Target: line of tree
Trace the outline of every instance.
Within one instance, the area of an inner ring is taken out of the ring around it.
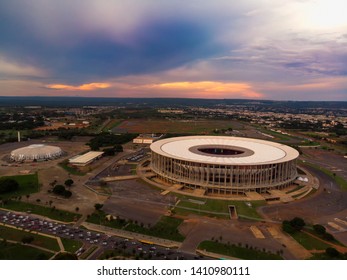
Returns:
[[[125,144],[133,139],[139,135],[137,134],[128,133],[117,135],[116,135],[108,133],[102,133],[91,139],[87,145],[89,145],[92,150],[99,150],[101,146],[102,147],[107,147],[111,146],[119,148],[120,147],[115,145],[118,145]]]

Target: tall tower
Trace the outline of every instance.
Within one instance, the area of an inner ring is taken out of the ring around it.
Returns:
[[[18,142],[20,142],[20,131],[18,131]]]

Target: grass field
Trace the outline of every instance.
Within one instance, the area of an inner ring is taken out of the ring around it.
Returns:
[[[25,237],[32,237],[35,239],[29,244],[35,245],[54,251],[60,251],[59,246],[56,239],[32,233],[17,229],[15,229],[3,226],[0,225],[0,237],[3,239],[21,242],[22,238]]]
[[[112,119],[114,120],[111,120],[108,122],[107,123],[102,129],[102,132],[108,132],[108,131],[113,129],[113,128],[118,126],[118,125],[122,123],[122,120],[116,119]]]
[[[94,246],[89,247],[83,254],[80,254],[82,255],[78,258],[83,259],[87,259],[94,251],[98,249],[98,247],[93,245]]]
[[[229,210],[228,206],[233,204],[236,208],[237,214],[242,217],[247,217],[253,219],[261,219],[261,216],[257,213],[256,208],[266,204],[264,201],[254,201],[250,202],[252,206],[249,206],[243,201],[219,200],[207,199],[204,200],[191,197],[192,201],[190,201],[184,196],[174,210],[176,213],[185,215],[191,213],[202,215],[214,216],[228,219],[230,218],[229,214]],[[199,201],[203,203],[196,203]]]
[[[177,241],[182,241],[184,240],[184,236],[183,236],[179,233],[177,227],[178,229],[179,225],[184,221],[181,219],[171,217],[163,216],[162,216],[160,220],[157,224],[150,228],[142,227],[138,225],[131,223],[133,224],[129,224],[123,229],[130,231],[161,238]]]
[[[26,212],[30,211],[30,213],[41,215],[52,219],[55,220],[67,222],[72,222],[76,220],[82,216],[79,214],[74,213],[43,206],[20,201],[9,200],[7,203],[2,205],[1,207],[3,208],[21,212]]]
[[[204,241],[199,244],[198,249],[202,250],[206,250],[206,251],[223,255],[231,256],[236,258],[248,260],[277,260],[284,259],[279,255],[254,249],[242,247],[234,245],[229,245],[212,241]]]
[[[38,192],[39,190],[39,186],[38,177],[37,173],[33,174],[23,175],[9,176],[5,176],[0,178],[7,178],[15,180],[19,184],[19,188],[17,191],[8,193],[1,194],[1,197],[5,199],[11,197],[25,196],[25,195]]]
[[[76,168],[72,167],[68,165],[68,160],[64,160],[64,161],[59,163],[58,165],[61,167],[66,171],[71,174],[79,176],[85,176],[83,175],[87,174],[82,172]]]
[[[0,259],[3,260],[39,260],[37,259],[45,260],[49,259],[53,254],[28,246],[25,245],[8,243],[0,242]]]
[[[64,238],[61,238],[63,245],[65,249],[65,251],[72,253],[74,253],[84,244],[81,241]]]
[[[329,247],[331,247],[330,245],[315,238],[303,232],[299,231],[298,231],[293,234],[290,235],[300,244],[305,248],[308,250],[324,250]]]
[[[243,125],[235,121],[217,120],[177,120],[173,121],[169,120],[157,120],[135,119],[125,120],[116,127],[119,128],[124,129],[130,133],[176,133],[199,134],[210,134],[216,129],[226,129],[231,128],[239,130],[243,128]]]
[[[110,221],[106,220],[106,215],[103,211],[95,212],[87,218],[87,222],[98,224],[102,224],[102,225],[114,228],[121,229],[129,231],[157,237],[167,239],[178,241],[184,241],[184,236],[180,235],[177,229],[184,220],[171,217],[162,216],[158,223],[151,227],[150,228],[135,223],[119,219],[114,219],[116,220]]]
[[[275,139],[275,140],[286,141],[292,140],[290,139],[293,138],[287,135],[285,135],[281,133],[265,129],[261,128],[259,130],[264,133],[267,134],[271,135],[276,138]]]

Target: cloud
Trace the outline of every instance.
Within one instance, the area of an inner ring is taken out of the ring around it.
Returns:
[[[54,84],[46,85],[46,88],[58,90],[78,91],[89,91],[99,89],[105,89],[110,87],[111,85],[107,83],[87,83],[89,84],[84,84],[77,86],[68,85],[64,84]]]
[[[50,89],[60,90],[59,95],[66,94],[124,96],[175,96],[175,92],[189,97],[209,96],[221,98],[246,97],[277,99],[282,93],[290,99],[296,85],[316,84],[317,79],[347,76],[347,17],[341,17],[340,28],[335,28],[329,23],[324,29],[308,20],[310,14],[324,2],[315,0],[278,1],[258,0],[232,1],[228,0],[203,1],[197,0],[186,1],[180,0],[165,1],[149,0],[112,0],[62,0],[58,1],[40,0],[18,0],[0,1],[0,17],[2,21],[0,28],[0,75],[12,81],[3,94],[17,94],[13,82],[18,79],[22,91],[25,79],[39,82],[30,84],[32,95],[36,84],[42,85],[37,93],[55,94]],[[346,88],[340,85],[336,90],[342,100],[346,100]],[[273,91],[265,87],[272,82],[286,86]],[[98,88],[93,81],[102,81],[111,85],[106,88]],[[306,91],[312,96],[314,90],[304,86],[300,89],[304,96]],[[343,0],[331,0],[335,2],[344,3]]]
[[[6,58],[0,56],[0,74],[4,77],[17,77],[21,76],[32,77],[42,77],[46,76],[46,72],[43,70],[32,66],[9,61],[5,59]]]
[[[263,94],[254,90],[251,86],[245,83],[228,83],[212,81],[200,81],[196,82],[184,81],[179,82],[172,82],[168,83],[152,84],[140,86],[140,88],[147,88],[153,90],[157,90],[161,91],[164,95],[173,93],[181,95],[183,94],[187,97],[196,96],[211,98],[258,98],[263,97]]]

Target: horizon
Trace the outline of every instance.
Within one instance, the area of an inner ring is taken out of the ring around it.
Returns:
[[[210,2],[191,1],[183,5],[179,0],[159,2],[152,0],[106,1],[86,0],[82,3],[67,1],[16,0],[10,1],[0,0],[0,14],[4,23],[0,28],[3,36],[0,40],[0,96],[7,96],[107,98],[154,98],[231,99],[287,101],[347,101],[347,19],[343,13],[345,6],[344,0],[298,0],[294,1],[280,0],[270,5],[267,0],[247,0],[240,2],[221,0]]]

